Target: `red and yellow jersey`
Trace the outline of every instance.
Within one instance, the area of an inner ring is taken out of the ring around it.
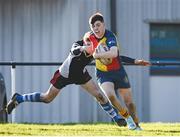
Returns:
[[[118,46],[117,40],[116,37],[111,31],[107,30],[106,29],[104,36],[100,39],[96,38],[94,34],[93,35],[93,31],[90,35],[89,37],[90,41],[93,43],[93,47],[92,49],[94,53],[96,47],[101,43],[103,43],[107,45],[109,49],[114,46]],[[101,71],[108,72],[106,71],[118,70],[120,68],[121,64],[121,62],[119,58],[119,53],[118,51],[118,56],[112,59],[112,63],[107,65],[105,65],[102,63],[97,59],[95,60],[96,62],[96,69],[100,70]]]

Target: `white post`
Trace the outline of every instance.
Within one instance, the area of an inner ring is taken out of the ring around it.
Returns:
[[[98,105],[97,101],[93,101],[93,122],[97,122],[98,110],[97,108],[99,104]]]
[[[16,76],[15,78],[16,74],[15,76],[15,70],[16,66],[13,64],[12,63],[11,70],[11,94],[13,95],[15,93],[16,89],[15,84],[16,86],[16,80],[15,82]],[[15,123],[15,116],[16,118],[15,112],[15,108],[12,112],[12,120],[11,118],[12,123]]]

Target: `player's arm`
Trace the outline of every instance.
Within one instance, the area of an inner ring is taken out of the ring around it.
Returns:
[[[98,50],[96,49],[93,55],[93,56],[95,59],[102,58],[113,58],[117,57],[118,53],[117,47],[115,46],[114,46],[110,48],[111,49],[105,52],[98,52]]]
[[[109,50],[105,52],[102,52],[98,53],[97,50],[95,51],[93,57],[96,58],[114,58],[118,56],[118,50],[116,37],[113,35],[109,38],[108,37],[107,43],[106,43],[109,48]]]
[[[82,53],[80,49],[81,49],[81,46],[82,42],[80,41],[76,41],[78,42],[74,42],[70,51],[72,55],[78,56],[82,54],[80,53]]]
[[[152,64],[150,62],[143,59],[136,59],[125,56],[120,56],[122,62],[127,63],[139,65],[144,66],[149,66]]]
[[[79,41],[78,41],[74,43],[73,43],[72,47],[70,51],[71,53],[72,54],[76,56],[80,56],[82,52],[84,52],[85,51],[88,55],[89,51],[89,48],[92,48],[88,46],[84,46],[83,41],[83,40]]]
[[[85,50],[85,46],[83,46],[83,41],[82,40],[80,41],[74,42],[70,51],[71,53],[72,54],[76,56],[80,56],[83,51]]]
[[[132,58],[125,56],[119,56],[121,61],[125,63],[135,64],[135,60],[136,59]]]

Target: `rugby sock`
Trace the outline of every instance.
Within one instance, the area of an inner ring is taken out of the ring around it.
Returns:
[[[16,99],[18,103],[27,102],[41,102],[40,95],[40,93],[34,92],[35,93],[31,93],[17,96]]]
[[[136,109],[136,107],[134,103],[131,103],[127,106],[130,114],[137,126],[139,125],[139,120],[137,116]]]
[[[117,112],[108,101],[106,104],[100,104],[103,109],[104,110],[109,114],[114,121],[118,121],[120,118],[121,120],[121,118]]]
[[[119,113],[119,114],[125,118],[128,118],[129,116],[129,114],[127,110],[128,109],[122,108]]]

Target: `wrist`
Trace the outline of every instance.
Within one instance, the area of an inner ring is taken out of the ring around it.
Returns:
[[[84,51],[84,46],[80,47],[80,50],[81,52]]]

